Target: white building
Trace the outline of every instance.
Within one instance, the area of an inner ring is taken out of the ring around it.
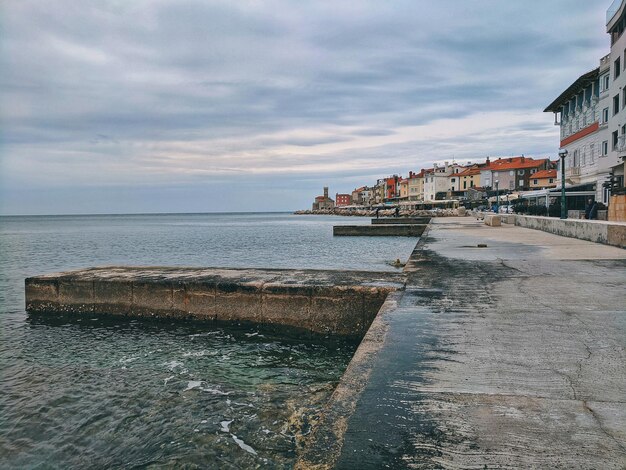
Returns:
[[[450,191],[450,184],[449,177],[453,170],[453,168],[446,161],[443,167],[435,164],[434,165],[433,169],[426,170],[424,177],[424,201],[435,201],[437,193],[447,192]]]
[[[609,94],[611,106],[611,111],[608,124],[609,140],[608,163],[612,171],[620,180],[619,186],[624,188],[624,178],[626,155],[626,37],[623,33],[626,29],[626,0],[615,0],[607,11],[606,20],[606,29],[611,41],[609,85]],[[607,195],[605,191],[604,198]]]
[[[576,80],[544,110],[555,114],[555,124],[560,126],[560,148],[566,149],[568,153],[565,160],[566,187],[574,186],[587,187],[587,189],[596,191],[596,199],[606,203],[608,198],[603,197],[602,186],[607,179],[612,165],[609,156],[610,149],[609,140],[609,120],[613,113],[609,83],[610,68],[609,55],[600,60],[600,66],[593,70],[582,75]]]
[[[555,124],[560,126],[560,147],[569,151],[565,160],[566,187],[574,186],[595,191],[597,200],[608,203],[608,190],[602,187],[611,174],[621,177],[621,186],[623,186],[624,164],[626,153],[626,37],[623,33],[626,28],[626,0],[615,0],[607,12],[607,30],[611,38],[611,52],[600,60],[599,67],[581,76],[544,110],[555,114]],[[558,177],[558,188],[561,183]]]

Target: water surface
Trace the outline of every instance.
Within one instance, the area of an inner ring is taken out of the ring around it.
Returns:
[[[198,323],[109,319],[97,316],[28,316],[24,311],[23,279],[28,276],[75,268],[110,264],[149,265],[394,270],[388,263],[397,258],[407,260],[416,239],[331,237],[333,223],[369,223],[369,219],[269,214],[0,217],[0,446],[1,466],[11,468],[81,468],[88,467],[289,468],[294,462],[296,433],[302,432],[300,415],[313,416],[326,401],[358,345],[337,340],[319,339],[309,342],[250,327],[229,327]]]

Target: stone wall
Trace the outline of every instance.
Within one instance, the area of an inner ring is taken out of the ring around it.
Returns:
[[[518,226],[539,230],[563,236],[574,238],[621,247],[626,247],[626,224],[622,223],[614,223],[603,221],[594,221],[574,219],[563,219],[547,217],[516,215],[514,223]]]

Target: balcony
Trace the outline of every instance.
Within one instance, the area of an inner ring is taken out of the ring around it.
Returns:
[[[618,137],[618,140],[616,145],[615,150],[620,153],[626,152],[626,135],[622,135]]]
[[[566,168],[566,177],[579,177],[580,175],[580,167],[573,167],[569,168]]]
[[[606,21],[607,25],[619,10],[621,6],[623,0],[614,0],[613,2],[607,10],[606,15]]]

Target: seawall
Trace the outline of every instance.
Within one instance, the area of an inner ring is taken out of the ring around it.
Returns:
[[[293,327],[316,333],[362,337],[390,292],[403,288],[405,278],[397,273],[346,271],[253,269],[143,267],[99,267],[26,278],[26,310],[30,313],[60,312],[73,314],[96,313],[141,317],[174,318],[258,323]]]
[[[296,469],[461,468],[515,468],[620,469],[626,467],[626,402],[623,394],[626,384],[626,250],[508,224],[493,228],[471,217],[436,219],[424,233],[405,268],[406,288],[390,295],[366,335],[304,448],[300,453]]]
[[[381,224],[379,225],[355,225],[351,226],[347,225],[341,225],[333,226],[333,236],[394,236],[417,237],[421,236],[427,225],[425,224],[389,224],[385,225]]]

